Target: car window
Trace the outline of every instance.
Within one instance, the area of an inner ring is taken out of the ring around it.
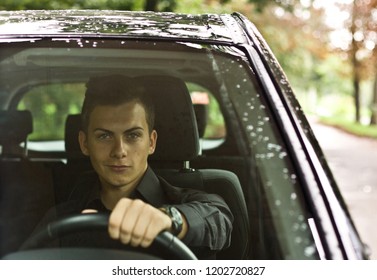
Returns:
[[[225,138],[226,134],[226,129],[224,119],[217,100],[212,94],[205,89],[195,85],[194,90],[190,90],[191,95],[195,110],[197,108],[204,107],[205,109],[203,113],[202,112],[203,116],[199,115],[199,118],[204,116],[205,120],[205,124],[202,138],[209,139],[220,139]],[[192,88],[192,84],[188,84],[189,89]]]
[[[225,141],[226,133],[226,125],[224,119],[224,117],[217,99],[208,89],[204,87],[197,84],[191,83],[186,83],[190,93],[193,104],[198,126],[199,134],[201,141],[201,146],[202,150],[208,150],[213,149],[218,147]]]
[[[81,83],[54,83],[50,84],[46,84],[33,87],[23,95],[17,107],[18,110],[26,110],[30,111],[33,117],[33,132],[29,135],[28,142],[29,148],[33,150],[52,151],[60,151],[64,150],[64,133],[66,120],[68,115],[80,113],[85,90],[85,84]]]

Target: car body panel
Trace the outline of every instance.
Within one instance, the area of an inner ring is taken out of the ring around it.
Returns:
[[[28,11],[0,12],[0,37],[17,37],[41,35],[46,36],[108,36],[161,38],[183,40],[188,39],[193,40],[197,39],[231,43],[241,40],[240,33],[232,31],[223,23],[226,22],[234,28],[238,28],[233,18],[227,14],[222,16],[212,14],[199,16],[184,14],[163,13],[157,16],[153,12],[100,11],[96,10],[92,11],[85,10],[83,11]]]

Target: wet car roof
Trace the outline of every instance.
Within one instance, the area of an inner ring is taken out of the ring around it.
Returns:
[[[245,38],[242,30],[238,25],[235,14],[231,15],[227,14],[220,15],[210,14],[195,15],[183,14],[143,12],[90,10],[64,10],[54,11],[43,10],[39,11],[0,11],[0,38],[18,37],[43,36],[65,36],[69,35],[80,36],[119,36],[126,37],[184,39],[204,39],[218,42],[239,43],[245,42]]]

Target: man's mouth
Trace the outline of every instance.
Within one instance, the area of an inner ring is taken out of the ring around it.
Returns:
[[[122,172],[127,170],[131,167],[127,165],[108,165],[106,166],[115,172]]]

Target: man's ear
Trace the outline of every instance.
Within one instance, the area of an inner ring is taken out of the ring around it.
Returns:
[[[156,147],[157,139],[157,131],[155,130],[153,130],[150,135],[150,142],[149,153],[150,155],[154,153]]]
[[[80,148],[81,150],[84,155],[89,156],[89,151],[87,143],[87,138],[85,132],[81,131],[79,131],[78,142],[79,140]]]

